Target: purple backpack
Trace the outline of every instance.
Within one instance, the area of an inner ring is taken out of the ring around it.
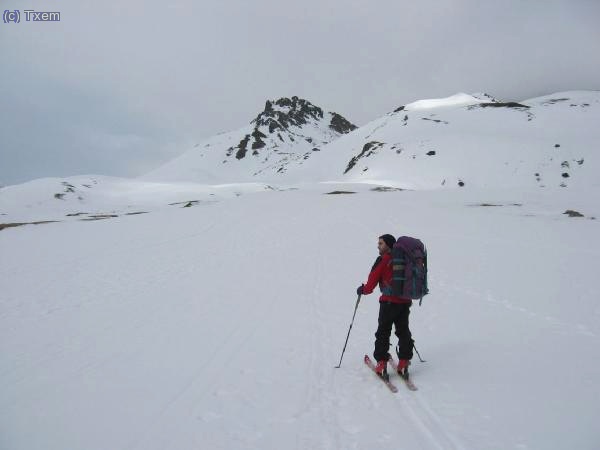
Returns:
[[[403,236],[398,238],[392,249],[392,295],[404,298],[418,299],[420,300],[429,292],[427,281],[427,252],[423,243],[418,239],[406,236]]]

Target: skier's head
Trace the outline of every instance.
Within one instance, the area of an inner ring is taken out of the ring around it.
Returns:
[[[378,242],[378,246],[379,254],[382,255],[386,253],[390,252],[396,240],[393,235],[389,234],[385,234],[381,236],[379,236]]]

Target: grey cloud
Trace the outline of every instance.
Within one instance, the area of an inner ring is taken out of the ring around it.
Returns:
[[[255,1],[143,1],[111,2],[30,0],[29,7],[61,9],[63,22],[52,24],[0,24],[0,101],[0,134],[5,136],[0,145],[0,183],[15,182],[48,174],[101,173],[134,176],[167,160],[202,138],[242,126],[259,112],[267,98],[297,95],[342,114],[359,126],[403,104],[421,98],[445,96],[458,92],[484,91],[508,100],[518,100],[558,90],[600,88],[599,42],[600,2],[582,0],[568,1],[481,0],[418,2],[410,1],[306,0],[302,2]],[[25,0],[5,0],[1,6],[23,9]]]

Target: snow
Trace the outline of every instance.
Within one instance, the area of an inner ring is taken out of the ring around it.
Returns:
[[[0,321],[0,443],[2,448],[18,449],[301,448],[530,449],[597,448],[598,385],[599,289],[594,283],[599,248],[596,193],[571,190],[467,190],[374,192],[368,184],[312,184],[294,190],[247,193],[188,208],[155,208],[147,214],[87,222],[72,220],[52,224],[5,229],[0,234],[3,291]],[[430,254],[431,294],[412,310],[411,325],[417,347],[428,362],[413,361],[412,370],[418,393],[402,388],[394,396],[363,366],[362,355],[371,354],[378,307],[375,294],[361,300],[341,369],[336,368],[356,300],[355,287],[365,280],[376,251],[377,235],[388,232],[418,236],[426,242]],[[586,214],[585,218],[569,218],[561,213],[572,207]],[[323,195],[336,189],[354,190],[355,195]]]
[[[427,110],[432,109],[452,107],[471,105],[481,103],[485,101],[470,95],[463,93],[458,93],[448,97],[437,99],[427,99],[421,100],[405,105],[404,110],[409,111]]]
[[[274,184],[248,175],[241,166],[227,173],[212,170],[226,141],[239,142],[237,132],[214,137],[163,168],[170,181],[157,175],[130,179],[93,175],[41,179],[0,189],[0,224],[56,220],[52,223],[0,228],[0,450],[114,449],[398,449],[597,449],[599,404],[600,288],[595,282],[600,251],[598,161],[598,93],[573,91],[527,100],[530,109],[453,107],[388,114],[330,143],[297,170],[292,168]],[[378,310],[377,295],[362,297],[341,368],[336,369],[356,302],[355,288],[365,281],[376,254],[377,236],[386,233],[419,237],[428,247],[431,294],[412,308],[411,329],[425,364],[414,359],[410,371],[419,390],[411,393],[394,376],[400,392],[393,394],[364,366],[362,357],[372,353]],[[348,160],[372,140],[383,144],[343,175]],[[210,174],[210,185],[191,181],[200,167]],[[568,217],[566,210],[576,210],[584,217]],[[565,182],[560,175],[566,169],[572,174]],[[211,163],[194,166],[203,157]]]
[[[185,153],[139,178],[144,181],[191,182],[209,184],[228,182],[232,183],[245,182],[273,182],[277,183],[288,182],[289,176],[288,171],[302,167],[305,160],[317,153],[313,149],[322,147],[338,138],[340,134],[329,127],[333,114],[325,111],[322,119],[318,120],[309,117],[303,126],[290,125],[285,131],[277,129],[270,133],[267,126],[259,126],[259,131],[265,135],[264,142],[265,146],[259,149],[253,149],[254,138],[249,138],[246,155],[238,160],[236,155],[240,142],[254,132],[254,125],[248,125],[237,130],[210,138],[196,145]],[[290,108],[274,105],[273,110],[286,111]],[[294,182],[302,178],[295,177]]]
[[[600,91],[559,93],[523,102],[528,108],[503,107],[459,106],[438,109],[402,111],[384,116],[334,141],[307,162],[300,171],[292,172],[292,176],[302,176],[316,181],[339,180],[354,182],[378,180],[395,180],[395,185],[409,189],[445,189],[457,187],[461,181],[468,187],[487,188],[577,187],[599,186],[600,161],[596,143],[600,141],[600,128],[596,126],[600,119]],[[365,146],[376,144],[370,151],[365,152]],[[356,164],[349,168],[354,159]]]
[[[233,183],[209,185],[187,182],[155,182],[98,175],[87,175],[64,178],[42,178],[18,185],[4,187],[0,191],[0,216],[4,222],[24,222],[40,220],[65,220],[68,214],[77,214],[76,219],[96,214],[128,214],[156,209],[177,207],[190,202],[211,203],[227,198],[236,197],[244,193],[260,192],[273,189],[268,185],[257,183]]]
[[[249,153],[241,160],[226,156],[227,150],[251,131],[250,127],[213,138],[139,179],[154,182],[198,182],[212,184],[226,182],[252,182],[278,185],[291,183],[337,181],[356,182],[391,180],[399,187],[410,189],[452,189],[462,184],[469,187],[492,188],[578,187],[599,186],[600,161],[596,144],[600,139],[600,91],[567,91],[524,101],[511,105],[496,101],[487,94],[459,94],[443,99],[418,101],[410,104],[403,110],[385,115],[341,137],[326,128],[330,120],[327,112],[320,124],[309,123],[302,127],[292,127],[282,143],[276,135],[265,138],[266,146],[256,155]]]

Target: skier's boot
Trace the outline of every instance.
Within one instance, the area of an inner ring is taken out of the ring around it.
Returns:
[[[408,367],[410,364],[410,360],[404,359],[400,359],[398,364],[397,371],[399,375],[405,378],[408,378]]]
[[[375,372],[380,376],[385,379],[389,378],[387,371],[387,360],[382,360],[378,361],[376,366],[375,368]]]

